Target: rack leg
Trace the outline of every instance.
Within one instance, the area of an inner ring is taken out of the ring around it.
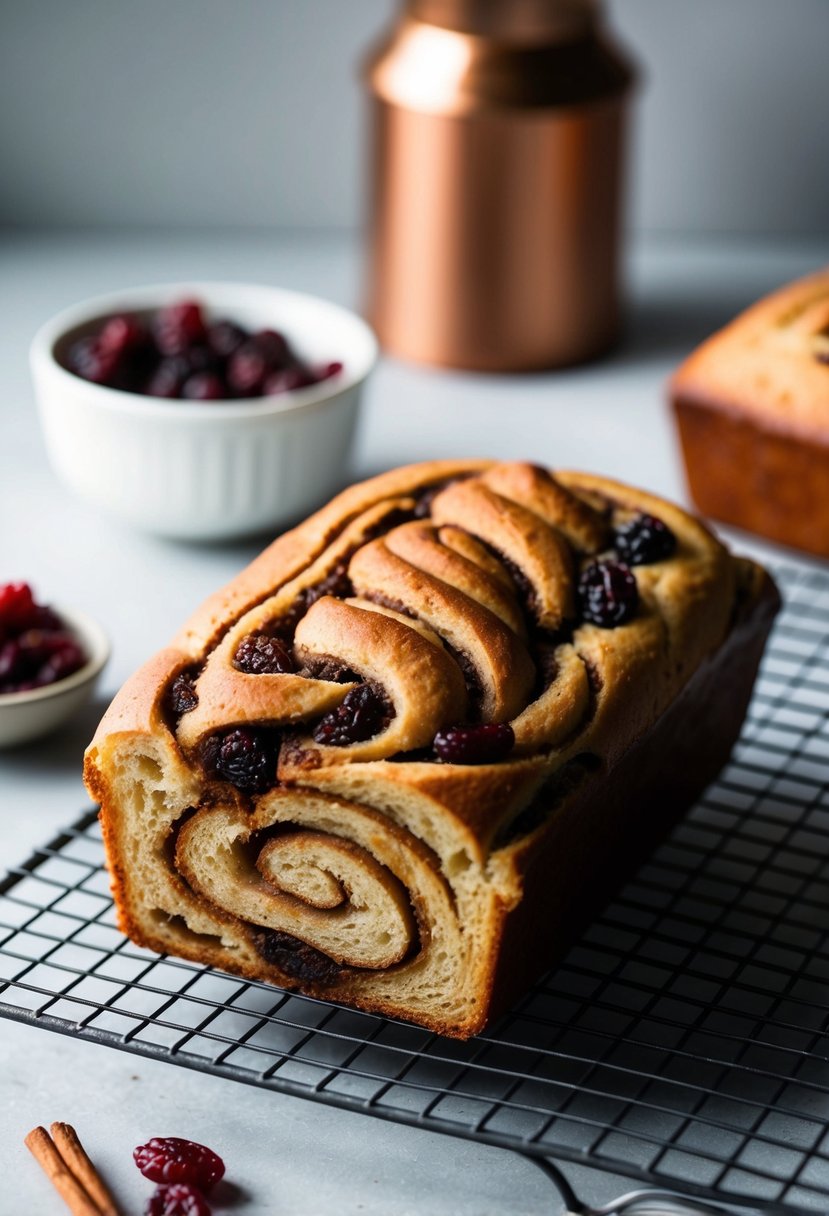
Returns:
[[[565,1205],[565,1216],[651,1216],[760,1216],[756,1209],[748,1209],[742,1206],[735,1208],[688,1199],[674,1192],[654,1190],[636,1190],[620,1196],[612,1202],[597,1208],[588,1207],[580,1202],[572,1187],[560,1169],[548,1159],[521,1151],[520,1155],[541,1169],[554,1184]]]
[[[546,1158],[528,1153],[519,1153],[522,1157],[531,1162],[544,1173],[553,1183],[565,1207],[565,1216],[578,1216],[584,1209],[566,1178],[559,1168]],[[560,1216],[557,1212],[552,1216]]]

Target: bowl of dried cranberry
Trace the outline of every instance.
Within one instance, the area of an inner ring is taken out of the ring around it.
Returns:
[[[51,732],[73,717],[90,698],[110,653],[108,640],[98,625],[86,615],[73,610],[39,603],[27,582],[0,583],[0,747],[8,747],[26,742]]]
[[[52,466],[67,486],[89,502],[145,530],[183,539],[221,539],[251,534],[303,516],[348,480],[346,464],[364,384],[376,361],[377,345],[371,330],[357,315],[322,299],[266,286],[224,283],[178,283],[100,296],[60,313],[41,328],[32,342],[31,365],[41,423]]]

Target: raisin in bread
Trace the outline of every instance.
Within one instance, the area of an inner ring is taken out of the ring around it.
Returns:
[[[753,306],[696,350],[672,378],[670,393],[679,428],[689,485],[696,505],[708,515],[794,547],[829,558],[829,344],[829,269],[787,285]]]
[[[170,646],[148,662],[117,695],[86,754],[87,787],[98,800],[121,927],[142,945],[463,1037],[478,1031],[550,964],[626,871],[689,804],[724,761],[739,729],[777,597],[761,568],[731,556],[701,523],[672,505],[622,485],[582,474],[550,472],[529,464],[441,462],[403,468],[351,488],[298,528],[278,539],[232,583],[204,604]]]

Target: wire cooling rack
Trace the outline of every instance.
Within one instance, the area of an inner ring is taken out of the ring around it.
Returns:
[[[578,1162],[691,1195],[775,1213],[827,1212],[829,1194],[829,576],[791,566],[777,572],[787,601],[769,647],[741,741],[720,778],[554,971],[489,1033],[463,1045],[403,1024],[245,981],[134,947],[115,927],[97,820],[91,811],[0,883],[0,1013],[15,1019],[224,1077],[521,1151],[540,1161]]]

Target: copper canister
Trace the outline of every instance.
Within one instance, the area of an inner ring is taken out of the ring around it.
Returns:
[[[496,371],[542,369],[590,359],[612,344],[619,327],[619,245],[625,112],[634,72],[601,27],[598,3],[593,0],[409,0],[395,28],[372,57],[366,72],[373,110],[367,313],[386,349],[400,356],[437,365]]]

